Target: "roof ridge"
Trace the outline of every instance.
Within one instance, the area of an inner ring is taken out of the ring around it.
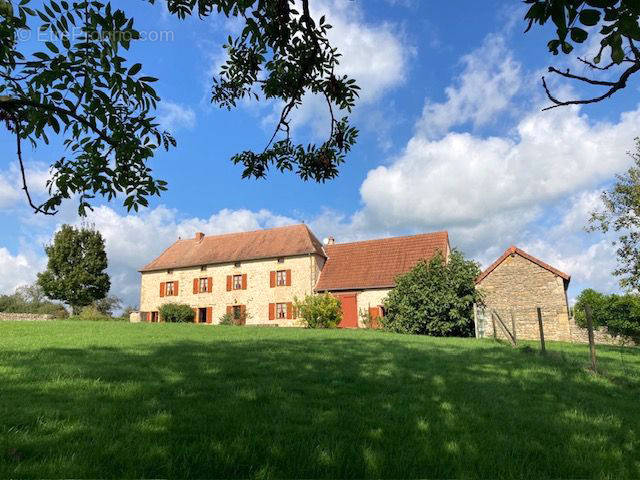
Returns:
[[[327,246],[332,247],[357,244],[379,242],[396,239],[406,239],[418,237],[430,236],[443,235],[448,238],[448,231],[442,230],[443,231],[430,232],[417,234],[398,236],[385,237],[381,238],[362,240],[350,242],[337,243]]]
[[[305,226],[305,223],[295,223],[297,224],[284,225],[275,227],[265,228],[260,228],[252,230],[239,231],[216,234],[205,234],[205,238],[212,238],[228,236],[237,235],[247,234],[259,232],[263,232],[296,227]],[[184,240],[182,241],[196,240],[193,238],[187,238],[183,239],[179,238],[177,241]]]
[[[476,284],[482,281],[506,259],[509,255],[517,254],[523,258],[530,261],[564,279],[570,281],[571,276],[550,265],[519,248],[512,244],[505,252],[484,271],[480,274],[476,280]]]

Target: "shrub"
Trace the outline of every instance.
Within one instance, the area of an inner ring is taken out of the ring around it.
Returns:
[[[51,315],[56,318],[64,318],[68,317],[68,312],[61,303],[57,303],[47,300],[41,288],[37,285],[19,287],[13,295],[0,295],[0,312],[15,313],[42,314]]]
[[[195,318],[195,314],[193,310],[188,304],[167,303],[158,308],[161,319],[165,322],[174,323],[193,323]]]
[[[233,317],[231,313],[225,313],[220,317],[219,321],[219,325],[230,326],[234,325],[236,324]]]
[[[83,307],[78,314],[71,317],[70,320],[93,321],[122,321],[129,320],[122,317],[113,317],[110,315],[106,315],[93,305],[89,306]]]
[[[338,299],[329,293],[319,295],[308,295],[301,301],[295,298],[295,307],[300,317],[308,328],[336,328],[342,319],[341,303]]]
[[[363,324],[364,324],[365,328],[369,329],[378,328],[376,327],[379,323],[371,314],[369,310],[370,309],[360,309],[359,311],[359,315]]]
[[[466,260],[459,251],[453,250],[447,262],[439,253],[432,260],[419,262],[412,270],[396,279],[396,287],[392,289],[385,301],[385,316],[380,319],[383,326],[388,330],[401,333],[420,334],[436,336],[472,336],[474,331],[473,322],[473,304],[481,300],[481,296],[475,287],[475,280],[480,272],[479,265],[475,261]]]
[[[616,337],[627,337],[640,344],[640,297],[636,294],[619,295],[615,294],[608,295],[597,292],[591,289],[586,289],[579,295],[574,309],[575,313],[576,323],[582,327],[586,326],[585,304],[591,306],[593,323],[595,327],[607,327],[607,332]]]

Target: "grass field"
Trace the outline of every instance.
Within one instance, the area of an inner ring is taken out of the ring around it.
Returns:
[[[549,343],[550,354],[545,358],[525,348],[514,349],[492,341],[423,338],[368,331],[313,331],[298,329],[215,327],[190,325],[61,322],[49,323],[0,323],[0,477],[397,477],[531,477],[640,478],[640,350],[599,347],[599,362],[605,374],[596,376],[586,371],[587,347]]]

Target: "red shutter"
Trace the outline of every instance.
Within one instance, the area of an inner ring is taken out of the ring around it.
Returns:
[[[160,297],[164,297],[165,295],[165,282],[161,282],[160,285]]]
[[[152,312],[147,312],[147,322],[150,323],[152,322]]]
[[[193,323],[197,323],[199,322],[198,313],[199,313],[198,308],[193,308],[194,314],[194,316]]]
[[[193,283],[193,293],[195,294],[199,293],[199,280],[198,278],[194,278]]]
[[[207,282],[207,292],[210,293],[212,292],[212,277],[208,277]]]
[[[177,281],[172,282],[174,283],[174,296],[178,296],[178,288],[179,282]]]
[[[241,324],[244,325],[246,324],[246,305],[240,305],[241,319]]]
[[[212,322],[212,307],[207,307],[206,314],[206,323],[211,324]]]
[[[380,307],[370,307],[369,309],[369,313],[372,321],[371,322],[371,328],[375,329],[379,328],[380,325],[379,320],[380,315],[381,317],[380,311]]]
[[[291,286],[291,270],[286,270],[286,286]]]
[[[242,289],[245,290],[247,289],[247,274],[243,274],[242,277]]]
[[[274,303],[270,303],[269,306],[269,320],[274,320],[275,318],[275,305]]]
[[[227,291],[231,291],[232,289],[232,276],[228,275],[227,278]]]
[[[275,271],[271,271],[270,274],[270,287],[273,288],[276,286],[276,273]]]
[[[233,315],[233,306],[227,306],[226,309],[227,314],[232,315]]]
[[[287,311],[286,315],[287,319],[292,319],[293,309],[293,304],[290,302],[288,302],[287,305]]]

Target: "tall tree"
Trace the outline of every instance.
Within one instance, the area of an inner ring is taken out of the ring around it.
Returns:
[[[39,274],[37,282],[43,289],[46,296],[52,299],[63,301],[72,307],[74,313],[78,313],[81,308],[94,302],[105,298],[110,288],[110,280],[108,275],[105,271],[108,265],[104,241],[100,232],[87,228],[81,228],[77,229],[69,225],[64,225],[55,235],[52,244],[45,246],[45,250],[48,256],[47,270]]]
[[[620,277],[620,287],[631,290],[640,291],[640,139],[636,139],[636,153],[629,153],[634,165],[624,174],[616,176],[616,181],[612,188],[602,194],[603,208],[592,212],[588,230],[606,233],[612,230],[619,236],[614,243],[617,247],[618,266],[613,274]]]
[[[548,72],[583,84],[604,88],[600,94],[588,98],[564,100],[557,99],[549,88],[544,76],[542,79],[543,88],[553,105],[546,109],[569,105],[597,103],[610,97],[617,92],[625,88],[633,75],[640,71],[640,49],[636,42],[640,42],[640,3],[636,0],[523,0],[530,6],[524,19],[528,22],[527,32],[534,24],[545,25],[549,20],[556,27],[555,36],[548,43],[549,50],[556,56],[560,53],[569,54],[574,50],[574,45],[584,43],[590,35],[596,35],[599,39],[599,49],[592,58],[577,57],[579,61],[591,70],[592,75],[578,75],[568,70],[560,70],[554,67],[549,67]],[[598,78],[601,73],[603,78]]]
[[[167,188],[166,182],[153,177],[149,162],[159,148],[167,149],[177,144],[170,133],[160,130],[153,113],[160,98],[152,86],[158,79],[145,72],[141,63],[125,58],[131,44],[140,38],[132,17],[106,0],[43,0],[40,8],[35,8],[33,0],[0,0],[0,120],[15,137],[17,157],[28,202],[37,213],[54,214],[63,200],[77,194],[80,214],[84,214],[98,195],[110,199],[124,195],[124,206],[135,210],[148,204],[148,197],[159,194]],[[229,58],[213,82],[212,102],[230,110],[242,98],[273,99],[283,105],[272,135],[261,152],[245,151],[233,156],[232,161],[243,166],[243,177],[264,178],[271,166],[281,171],[293,171],[304,180],[324,181],[338,176],[338,168],[355,142],[358,132],[349,122],[347,115],[355,104],[359,89],[354,80],[336,73],[340,55],[327,39],[330,27],[323,18],[313,19],[308,0],[144,0],[151,4],[165,1],[169,12],[182,19],[195,14],[202,18],[215,14],[238,18],[245,26],[235,38],[230,36],[225,46]],[[25,140],[35,146],[42,142],[47,143],[52,134],[63,136],[67,154],[51,164],[52,176],[48,182],[49,198],[41,204],[35,204],[28,191],[22,149]],[[290,123],[292,112],[300,106],[306,93],[318,94],[325,99],[330,119],[330,134],[322,144],[295,144],[291,138]],[[29,31],[48,36],[44,50],[32,52],[27,43],[15,40]]]

